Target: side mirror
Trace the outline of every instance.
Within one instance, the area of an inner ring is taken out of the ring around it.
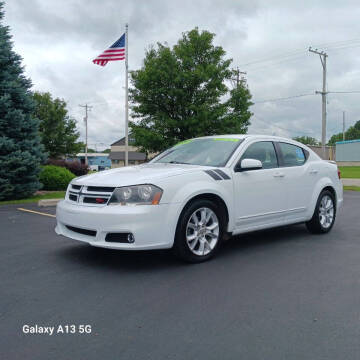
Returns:
[[[237,172],[253,170],[261,169],[262,167],[262,163],[260,160],[252,159],[243,159],[240,164],[237,164],[235,168],[236,173]]]

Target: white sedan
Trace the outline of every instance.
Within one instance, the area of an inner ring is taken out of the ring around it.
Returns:
[[[160,154],[147,164],[114,169],[76,178],[69,184],[65,200],[58,203],[56,233],[98,247],[127,250],[139,250],[172,248],[175,254],[186,261],[199,262],[206,260],[214,255],[226,237],[251,231],[304,222],[311,233],[327,233],[333,227],[336,215],[343,202],[342,184],[336,164],[322,160],[307,146],[292,140],[270,136],[244,135],[223,135],[198,138],[184,141]]]

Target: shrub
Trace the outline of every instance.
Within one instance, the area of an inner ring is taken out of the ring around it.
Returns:
[[[39,176],[39,180],[43,185],[43,190],[66,190],[69,183],[76,176],[68,170],[66,168],[52,165],[43,166]]]
[[[66,161],[65,167],[70,171],[77,176],[82,176],[87,174],[89,170],[88,166],[84,164],[83,164],[79,161]]]
[[[67,168],[70,171],[77,176],[82,176],[87,174],[89,170],[88,166],[87,166],[79,161],[78,160],[70,161],[65,160],[61,159],[49,159],[47,162],[48,165],[53,165]]]

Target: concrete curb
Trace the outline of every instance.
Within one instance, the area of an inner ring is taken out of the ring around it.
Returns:
[[[45,207],[56,206],[58,202],[62,200],[63,199],[42,199],[44,200],[39,200],[38,202],[38,206],[41,207]]]
[[[351,179],[343,178],[342,180],[341,178],[343,185],[348,186],[359,186],[360,188],[360,179]]]

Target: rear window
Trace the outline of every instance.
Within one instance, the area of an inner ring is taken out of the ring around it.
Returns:
[[[283,156],[283,162],[282,166],[288,167],[293,166],[300,166],[304,164],[306,160],[306,157],[304,152],[302,148],[292,144],[284,143],[278,143],[279,146]]]

